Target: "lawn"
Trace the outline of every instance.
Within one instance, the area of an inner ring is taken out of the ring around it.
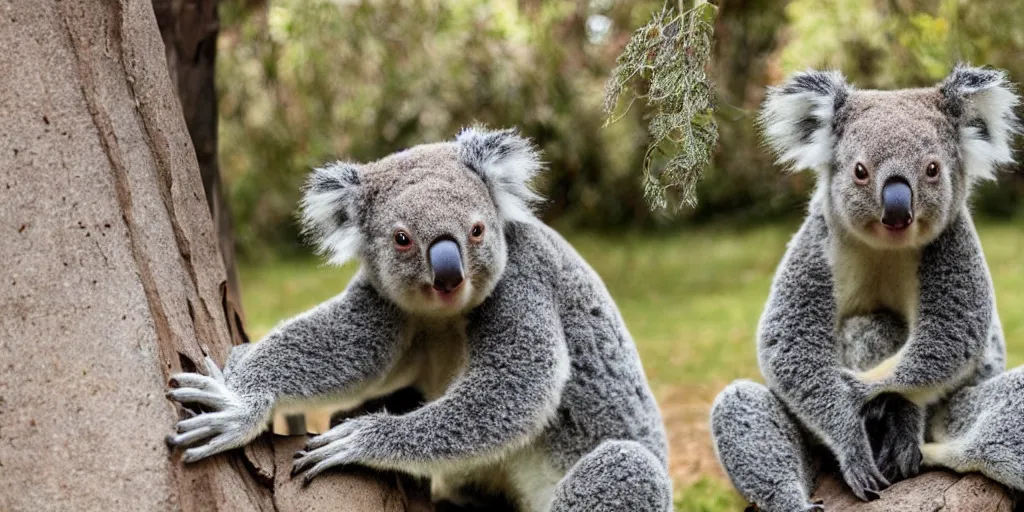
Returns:
[[[568,238],[604,279],[635,338],[652,386],[662,405],[672,448],[671,473],[676,482],[677,508],[685,512],[740,511],[743,505],[719,469],[710,445],[706,420],[708,408],[717,391],[735,378],[759,378],[754,348],[754,334],[774,270],[796,225],[786,224],[743,230],[716,228],[655,235],[631,233],[616,235],[565,232]],[[340,292],[355,269],[351,265],[340,268],[322,266],[313,258],[240,266],[247,324],[251,336],[256,340],[280,321]],[[986,223],[981,226],[981,237],[994,278],[1001,318],[1007,335],[1010,367],[1024,364],[1024,225]]]

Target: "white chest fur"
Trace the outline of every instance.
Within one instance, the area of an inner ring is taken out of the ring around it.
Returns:
[[[884,309],[900,314],[912,325],[917,314],[919,295],[918,267],[920,263],[920,250],[884,251],[870,248],[855,242],[836,242],[832,246],[830,261],[833,273],[839,320]]]
[[[406,357],[396,370],[409,372],[413,375],[412,383],[423,392],[426,399],[431,401],[441,397],[454,380],[465,370],[468,354],[468,339],[466,333],[466,322],[464,318],[438,320],[415,320],[410,322],[409,329],[410,342]]]

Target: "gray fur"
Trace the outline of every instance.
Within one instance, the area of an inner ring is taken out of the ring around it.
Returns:
[[[1012,109],[1017,100],[1001,72],[958,66],[945,81],[932,88],[889,91],[858,91],[835,72],[801,74],[769,93],[761,118],[767,140],[783,162],[816,170],[818,184],[803,226],[793,238],[778,271],[758,330],[758,356],[767,389],[746,382],[725,390],[711,415],[719,457],[739,491],[767,511],[809,508],[806,474],[811,465],[806,444],[792,432],[795,427],[837,460],[844,480],[860,499],[872,499],[892,481],[913,476],[919,469],[927,416],[943,415],[943,400],[964,386],[984,381],[1003,369],[1005,349],[990,277],[967,204],[972,183],[990,176],[992,166],[1008,161],[1001,152],[1017,126]],[[883,185],[890,179],[903,180],[913,192],[913,222],[905,229],[890,230],[881,224]],[[775,489],[770,475],[791,475],[798,488]],[[990,151],[994,156],[980,160],[978,150]],[[858,166],[867,171],[866,179],[854,172]],[[928,175],[930,163],[940,172]]]
[[[800,423],[788,411],[782,401],[765,386],[751,381],[741,380],[732,383],[718,395],[711,409],[711,426],[716,452],[722,465],[743,496],[764,511],[808,511],[823,510],[820,506],[809,502],[809,491],[813,486],[819,463],[812,455],[812,448]]]
[[[943,467],[960,472],[979,472],[1017,491],[1024,491],[1024,382],[1024,366],[960,390],[949,400],[947,408],[933,418],[930,425],[930,441],[922,446],[925,466]]]
[[[420,389],[428,403],[402,416],[383,413],[356,417],[313,439],[297,456],[294,470],[308,480],[330,468],[353,463],[431,477],[435,498],[459,502],[461,490],[468,487],[502,491],[524,510],[594,510],[592,491],[654,512],[671,508],[671,485],[667,475],[667,443],[660,416],[632,340],[613,301],[598,276],[562,237],[528,213],[533,197],[526,182],[538,169],[537,156],[529,142],[510,131],[488,132],[477,128],[462,132],[455,142],[419,146],[368,164],[337,164],[314,171],[306,188],[302,214],[307,233],[336,262],[358,255],[363,267],[342,294],[282,324],[251,348],[236,350],[221,380],[196,374],[175,375],[170,398],[192,403],[198,390],[211,390],[205,402],[216,410],[179,423],[180,434],[171,444],[197,444],[184,453],[189,462],[242,445],[264,430],[272,409],[325,396],[364,401],[410,385]],[[462,286],[445,299],[432,289],[427,247],[441,237],[458,242],[467,273]],[[400,228],[413,241],[407,247],[396,245],[393,236]],[[485,225],[482,237],[470,236],[473,225]],[[222,441],[212,447],[200,441],[211,436]]]
[[[653,456],[650,451],[634,441],[606,441],[580,459],[572,468],[556,489],[551,510],[555,512],[583,511],[606,512],[665,510],[671,507],[671,491],[663,483],[668,477],[663,461]],[[608,486],[608,482],[626,482],[628,486]]]

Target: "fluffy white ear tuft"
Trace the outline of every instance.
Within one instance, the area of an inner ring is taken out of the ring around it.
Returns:
[[[300,204],[300,217],[303,234],[317,246],[318,252],[327,256],[330,264],[340,265],[357,256],[364,245],[364,237],[359,229],[356,214],[356,204],[360,195],[360,181],[358,165],[338,162],[325,167],[314,169],[307,179]]]
[[[960,63],[938,87],[945,101],[945,109],[959,129],[963,163],[969,178],[980,180],[994,179],[996,166],[1013,162],[1012,138],[1020,129],[1014,110],[1019,100],[1005,72],[997,69],[973,67]]]
[[[535,219],[532,206],[543,199],[529,187],[529,182],[541,171],[542,165],[539,159],[539,154],[530,140],[519,135],[516,129],[491,130],[478,126],[464,128],[456,138],[458,157],[461,162],[480,175],[490,191],[497,207],[498,211],[504,222],[529,222]]]
[[[792,170],[812,169],[822,170],[830,163],[835,142],[833,122],[836,112],[841,108],[852,88],[839,71],[809,71],[793,75],[785,84],[769,89],[758,120],[767,143],[777,155],[779,163],[788,164]]]

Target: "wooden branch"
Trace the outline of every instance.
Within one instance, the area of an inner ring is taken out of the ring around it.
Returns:
[[[822,500],[827,512],[1013,512],[1014,500],[1005,487],[979,474],[961,475],[945,471],[932,471],[893,485],[882,493],[881,499],[870,502],[863,502],[856,498],[836,474],[824,477],[814,495],[814,500]]]
[[[303,436],[274,436],[275,472],[274,501],[279,512],[301,512],[315,510],[330,510],[340,512],[430,512],[434,510],[430,500],[429,488],[426,483],[395,473],[379,473],[363,470],[354,469],[343,472],[334,471],[323,474],[306,487],[302,487],[302,477],[290,478],[289,474],[293,463],[293,454],[305,445],[307,438]]]

